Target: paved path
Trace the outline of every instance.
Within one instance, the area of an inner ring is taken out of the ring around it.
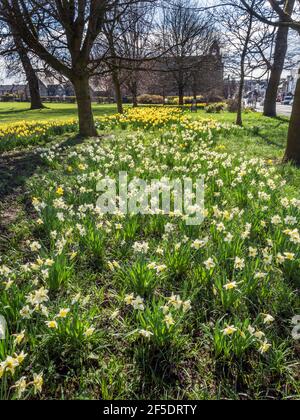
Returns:
[[[292,110],[292,106],[288,105],[285,105],[277,104],[277,113],[278,115],[290,117],[291,115]],[[258,106],[256,111],[263,112],[263,108],[262,106]]]

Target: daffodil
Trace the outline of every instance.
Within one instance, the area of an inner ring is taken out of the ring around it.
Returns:
[[[210,270],[211,269],[215,267],[216,265],[213,259],[211,258],[210,258],[204,262],[205,267]]]
[[[132,293],[127,295],[126,295],[124,299],[124,301],[126,304],[127,305],[132,305],[135,299],[134,294]]]
[[[266,341],[264,341],[259,348],[259,352],[262,354],[267,353],[269,351],[272,346],[271,344]]]
[[[48,327],[48,328],[53,329],[57,329],[58,327],[58,323],[54,320],[50,320],[52,321],[47,321],[45,322]]]
[[[64,308],[60,309],[60,310],[56,317],[59,318],[66,318],[70,311],[70,309],[68,308]]]
[[[233,326],[228,326],[222,330],[223,335],[227,336],[231,336],[232,335],[239,330],[234,326],[232,325]]]
[[[173,324],[174,326],[175,322],[171,314],[166,314],[164,320],[164,321],[166,324],[169,329]]]
[[[64,190],[61,186],[56,189],[56,194],[59,196],[63,196],[64,194]]]
[[[264,324],[270,324],[274,322],[275,321],[274,317],[268,314],[264,315],[264,321],[263,319]]]
[[[15,345],[20,345],[24,339],[25,337],[25,330],[23,330],[18,334],[14,334],[15,339],[14,341]]]
[[[84,335],[86,338],[90,337],[94,334],[95,330],[95,328],[94,327],[90,327],[88,328],[84,331]]]
[[[139,329],[139,334],[145,338],[148,339],[152,338],[150,337],[153,336],[153,333],[147,330],[142,330],[144,329],[140,330]]]
[[[34,393],[36,394],[41,392],[42,390],[43,385],[44,381],[43,379],[43,375],[42,373],[38,374],[34,373],[33,375],[33,379],[32,384],[34,388]]]
[[[237,282],[236,281],[232,281],[234,282],[231,282],[227,284],[224,285],[223,288],[228,291],[228,290],[232,290],[237,288],[238,286]]]
[[[18,381],[16,381],[14,386],[11,387],[14,388],[17,390],[17,394],[18,398],[21,398],[25,391],[26,391],[27,387],[26,377],[22,376]]]

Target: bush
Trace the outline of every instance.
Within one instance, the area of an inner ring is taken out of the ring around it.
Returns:
[[[179,105],[179,97],[177,96],[170,96],[172,97],[167,97],[167,101],[168,105]],[[184,104],[189,105],[193,103],[194,97],[192,96],[185,96],[184,99]],[[204,99],[203,96],[197,96],[196,99],[197,103],[203,103]]]
[[[184,97],[184,103],[187,104],[192,104],[195,98],[192,96],[188,96],[190,97]],[[197,102],[203,102],[203,96],[197,96],[196,99]]]
[[[227,108],[229,112],[233,112],[234,113],[238,111],[238,103],[237,99],[229,99],[227,102]]]
[[[255,108],[253,107],[245,107],[244,112],[247,113],[255,113],[257,112]]]
[[[114,98],[110,97],[98,97],[97,99],[97,103],[100,104],[104,104],[113,103],[115,102]]]
[[[138,97],[138,103],[141,104],[153,104],[151,105],[158,104],[163,104],[164,102],[164,101],[163,97],[159,95],[154,95],[144,94],[139,96]]]
[[[222,102],[217,103],[211,104],[206,107],[206,112],[209,113],[220,113],[220,112],[225,110],[226,108],[226,103]]]
[[[208,104],[206,103],[197,103],[197,109],[200,110],[205,110]]]
[[[205,110],[208,105],[207,103],[198,103],[197,101],[197,110]],[[192,105],[193,104],[186,104],[184,105],[185,109],[190,109]]]
[[[179,98],[177,97],[167,97],[166,100],[167,100],[167,104],[170,105],[178,105],[179,103]]]
[[[211,93],[212,94],[207,94],[205,97],[205,101],[209,103],[217,103],[224,102],[224,97],[222,96]]]

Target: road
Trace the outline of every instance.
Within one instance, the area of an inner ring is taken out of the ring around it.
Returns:
[[[277,104],[277,115],[280,116],[280,115],[283,116],[290,117],[291,115],[292,110],[292,106],[288,105],[285,105]],[[263,112],[263,108],[262,106],[258,106],[257,109],[258,112]]]

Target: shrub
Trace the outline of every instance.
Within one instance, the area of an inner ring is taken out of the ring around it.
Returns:
[[[168,105],[179,105],[179,97],[177,96],[173,96],[175,97],[167,97]],[[184,99],[184,104],[189,105],[193,103],[194,97],[192,96],[185,96]],[[196,99],[199,107],[199,103],[203,103],[204,99],[203,96],[197,96]]]
[[[246,107],[244,110],[245,113],[250,113],[257,112],[255,108],[253,107]]]
[[[184,103],[187,104],[192,104],[195,99],[193,96],[187,96],[189,97],[184,97]],[[197,102],[203,102],[203,96],[197,96],[196,99]]]
[[[138,96],[138,103],[143,104],[163,104],[164,102],[164,101],[163,97],[159,95],[154,95],[145,94]]]
[[[229,112],[237,112],[238,110],[238,103],[237,99],[231,99],[227,100],[227,108]]]
[[[178,105],[179,103],[179,98],[177,97],[167,97],[166,100],[167,100],[167,104],[170,105]]]
[[[226,108],[226,103],[222,102],[218,103],[216,103],[208,105],[206,108],[206,112],[209,113],[218,113],[225,110]]]
[[[209,103],[215,103],[222,102],[224,101],[224,97],[223,97],[219,95],[213,94],[209,94],[205,96],[205,101]]]

